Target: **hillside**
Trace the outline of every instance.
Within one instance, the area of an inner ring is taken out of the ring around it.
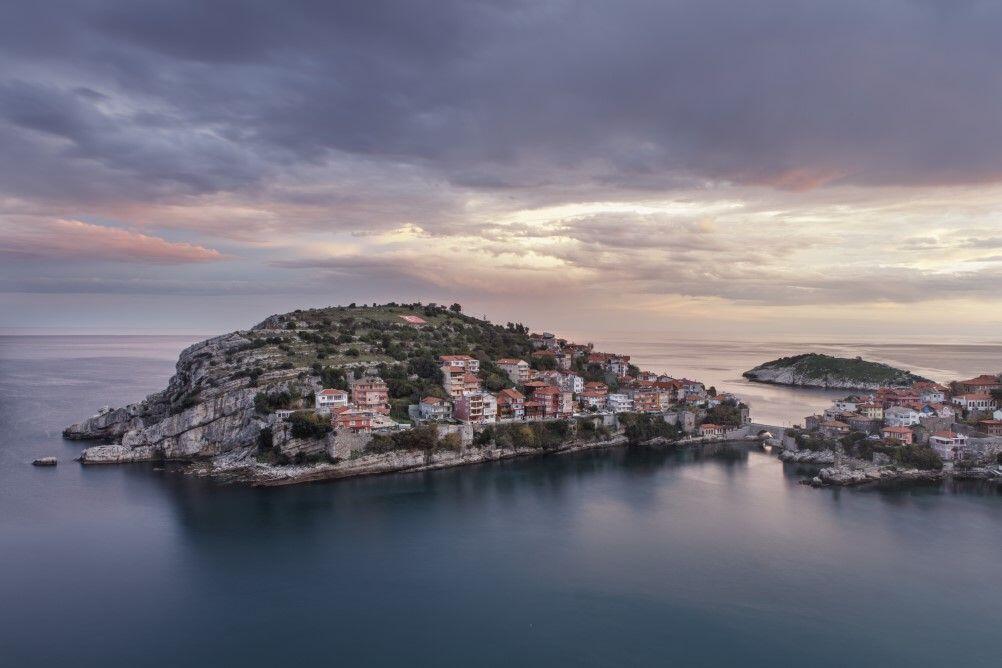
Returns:
[[[795,386],[854,389],[878,389],[884,387],[904,387],[925,379],[910,372],[884,364],[856,358],[844,358],[815,353],[809,353],[795,356],[780,358],[760,365],[743,373],[744,377],[756,382]]]
[[[70,439],[98,439],[119,447],[97,448],[84,452],[84,461],[196,460],[248,454],[264,437],[273,438],[265,416],[276,408],[312,408],[314,392],[324,387],[347,388],[346,373],[375,366],[388,385],[395,415],[426,393],[441,393],[438,354],[465,353],[481,358],[484,385],[499,388],[508,385],[507,377],[497,371],[491,359],[528,356],[531,350],[527,328],[518,324],[497,325],[439,305],[391,304],[386,305],[333,307],[298,311],[269,317],[250,329],[215,337],[190,346],[180,354],[175,374],[165,389],[120,409],[104,408],[95,416],[67,428],[63,434]],[[418,316],[424,324],[409,324],[400,316]]]

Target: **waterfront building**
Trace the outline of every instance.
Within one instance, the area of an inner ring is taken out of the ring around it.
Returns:
[[[727,429],[723,426],[710,423],[705,423],[699,426],[699,435],[705,437],[723,437]]]
[[[931,435],[929,441],[930,446],[939,454],[941,458],[948,461],[958,458],[961,454],[967,443],[967,436],[947,430],[945,431],[939,431]]]

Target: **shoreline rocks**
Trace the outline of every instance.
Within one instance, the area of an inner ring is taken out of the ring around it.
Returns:
[[[38,458],[32,461],[32,466],[45,467],[52,467],[56,466],[58,462],[56,458],[51,456],[44,457]]]
[[[791,463],[797,463],[821,465],[829,465],[834,464],[835,458],[835,453],[830,450],[813,451],[811,450],[782,450],[779,455],[779,459],[784,462]]]

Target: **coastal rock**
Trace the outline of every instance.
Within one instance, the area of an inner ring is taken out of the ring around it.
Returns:
[[[56,466],[58,462],[56,458],[51,456],[34,459],[32,463],[34,466],[47,467],[51,467]]]
[[[151,446],[132,448],[118,444],[108,445],[96,446],[83,450],[78,459],[82,464],[117,464],[134,462],[153,461],[161,458]]]
[[[830,450],[812,451],[814,450],[801,450],[797,451],[791,450],[784,450],[778,454],[781,461],[792,463],[799,463],[823,465],[830,465],[834,463],[835,459],[835,453]]]
[[[823,468],[819,471],[818,476],[825,485],[846,486],[875,482],[932,482],[942,480],[945,476],[944,471],[900,468],[894,467],[879,467],[854,460],[851,464],[844,464],[839,466]]]

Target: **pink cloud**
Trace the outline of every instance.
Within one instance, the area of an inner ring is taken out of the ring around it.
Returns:
[[[16,225],[0,225],[0,253],[26,257],[40,257],[123,262],[174,264],[208,262],[222,260],[225,256],[217,250],[183,242],[174,242],[161,238],[123,229],[64,219],[48,220],[31,219]]]

